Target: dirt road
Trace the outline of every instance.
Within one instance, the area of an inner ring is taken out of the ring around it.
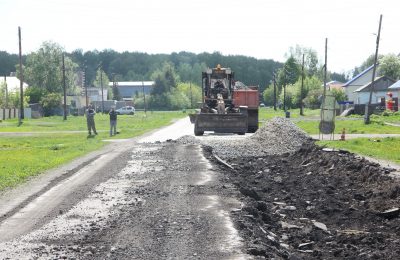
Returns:
[[[236,198],[238,193],[234,187],[220,183],[221,174],[215,171],[203,156],[199,145],[181,145],[169,142],[147,143],[176,138],[192,131],[192,127],[186,119],[153,134],[133,140],[120,140],[111,144],[104,149],[63,167],[46,174],[26,185],[2,195],[0,202],[0,258],[21,259],[43,258],[94,259],[112,258],[117,259],[217,259],[245,259],[250,257],[243,253],[241,240],[230,218],[230,211],[242,207]]]

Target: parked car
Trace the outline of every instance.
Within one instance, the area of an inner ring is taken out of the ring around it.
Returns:
[[[126,107],[122,107],[116,110],[115,110],[118,115],[134,115],[135,113],[135,108],[131,106],[124,106]]]

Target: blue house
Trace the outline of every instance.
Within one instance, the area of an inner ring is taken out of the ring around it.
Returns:
[[[372,81],[373,65],[370,66],[356,76],[347,82],[342,86],[348,99],[346,100],[356,103],[358,103],[358,93],[360,92],[354,92]],[[375,78],[379,76],[378,73],[378,69],[377,72],[375,76]]]

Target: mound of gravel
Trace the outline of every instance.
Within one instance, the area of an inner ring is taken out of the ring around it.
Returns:
[[[184,136],[183,136],[175,140],[176,143],[188,145],[191,144],[200,144],[200,141],[193,136],[186,135]]]
[[[308,134],[298,127],[288,119],[279,117],[276,117],[269,121],[265,124],[250,138],[252,142],[256,142],[271,148],[271,154],[280,154],[288,152],[292,152],[297,150],[301,148],[304,144],[310,142],[311,138]]]
[[[303,145],[312,141],[313,139],[289,120],[284,118],[276,117],[266,123],[252,136],[246,139],[226,141],[212,140],[212,142],[206,140],[202,143],[212,147],[214,152],[223,159],[228,159],[234,157],[258,157],[268,155],[277,155],[294,152],[300,149]]]

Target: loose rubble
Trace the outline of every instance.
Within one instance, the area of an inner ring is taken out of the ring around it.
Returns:
[[[240,192],[243,204],[242,208],[231,212],[236,226],[247,245],[247,252],[259,258],[274,259],[397,259],[400,255],[400,219],[399,215],[400,195],[400,181],[389,176],[391,169],[382,168],[377,164],[344,151],[325,150],[315,145],[309,137],[286,119],[276,118],[261,128],[256,134],[242,142],[223,144],[207,144],[205,151],[209,159],[214,161],[225,174],[225,182],[234,184]],[[223,157],[233,170],[217,162],[212,155],[212,151]]]
[[[300,129],[288,119],[276,117],[264,124],[255,134],[248,138],[244,139],[227,141],[226,139],[208,141],[210,140],[205,140],[202,144],[211,146],[216,154],[222,158],[241,157],[255,157],[269,155],[277,155],[295,151],[301,147],[305,143],[311,142],[312,140],[305,132]]]

